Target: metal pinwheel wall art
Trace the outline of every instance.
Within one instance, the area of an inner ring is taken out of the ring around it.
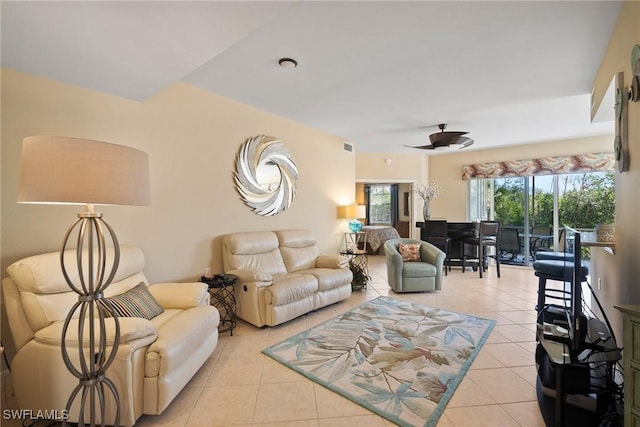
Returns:
[[[248,139],[240,148],[236,157],[234,177],[237,190],[246,205],[252,208],[256,214],[266,216],[273,216],[289,208],[293,202],[295,196],[298,174],[296,165],[283,142],[271,136],[260,135]]]

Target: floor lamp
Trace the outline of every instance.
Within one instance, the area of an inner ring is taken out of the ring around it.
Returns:
[[[116,205],[150,205],[148,154],[135,149],[110,143],[76,138],[48,136],[25,137],[23,144],[18,195],[18,203],[81,204],[86,205],[86,212],[80,213],[65,235],[60,257],[61,268],[67,284],[79,297],[65,318],[62,335],[62,357],[67,368],[79,380],[68,400],[65,410],[69,411],[76,398],[80,398],[78,424],[84,427],[86,418],[92,427],[98,419],[103,427],[106,423],[106,399],[109,391],[114,400],[116,412],[111,424],[119,426],[120,412],[119,395],[114,383],[104,375],[116,356],[120,337],[120,328],[117,316],[110,302],[102,295],[116,274],[120,258],[119,246],[115,232],[94,209],[95,204]],[[68,346],[69,326],[77,318],[77,360],[71,356]],[[110,350],[107,341],[107,327],[114,328],[114,337]]]

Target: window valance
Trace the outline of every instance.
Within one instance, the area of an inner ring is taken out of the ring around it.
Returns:
[[[613,153],[594,153],[568,156],[550,157],[537,159],[519,160],[501,162],[483,163],[463,166],[462,175],[462,180],[467,180],[481,178],[490,178],[545,175],[580,173],[591,172],[613,172],[615,169],[615,161]]]

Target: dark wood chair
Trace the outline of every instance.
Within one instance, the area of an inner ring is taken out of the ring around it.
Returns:
[[[450,253],[451,243],[451,239],[448,235],[447,222],[446,220],[425,220],[424,236],[424,240],[434,245],[444,252],[446,256],[444,266],[445,275],[448,275],[448,271],[451,271]]]
[[[479,275],[481,279],[487,263],[487,247],[495,247],[495,254],[497,276],[500,277],[500,221],[480,221],[477,236],[462,238],[461,245],[462,271],[465,272],[466,266],[466,260],[468,256],[465,252],[465,244],[471,246],[477,247],[477,256]]]

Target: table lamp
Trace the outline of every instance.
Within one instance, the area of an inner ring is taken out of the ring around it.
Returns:
[[[350,231],[356,233],[361,231],[363,225],[359,218],[366,218],[366,209],[365,205],[352,205],[346,207],[346,214],[347,218],[353,218],[348,224]]]
[[[77,138],[50,136],[34,136],[23,139],[22,155],[17,202],[22,203],[71,204],[86,204],[86,211],[80,213],[64,237],[60,258],[62,273],[69,287],[78,295],[78,299],[65,318],[62,335],[62,357],[67,368],[79,381],[69,397],[66,408],[68,412],[75,399],[80,396],[79,425],[83,426],[87,416],[92,427],[99,416],[105,426],[105,389],[114,397],[116,408],[114,426],[119,425],[120,409],[118,390],[105,373],[115,358],[120,340],[120,328],[116,312],[108,299],[102,295],[115,276],[119,264],[120,250],[115,232],[94,209],[94,205],[149,205],[150,199],[148,155],[142,151],[116,144]],[[66,344],[70,322],[78,313],[78,366],[71,360]],[[107,348],[106,317],[113,317],[115,335],[111,349]],[[66,248],[75,246],[75,251]]]

